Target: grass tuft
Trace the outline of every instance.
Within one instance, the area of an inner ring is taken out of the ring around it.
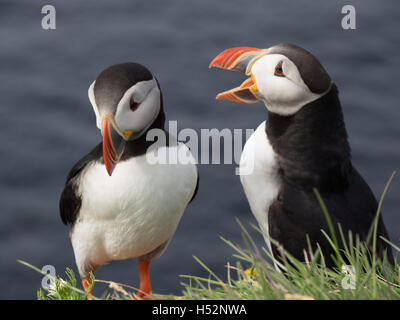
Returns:
[[[319,246],[313,252],[310,244],[304,252],[305,262],[299,261],[272,239],[269,240],[278,247],[283,257],[281,267],[284,271],[279,271],[275,268],[272,255],[264,248],[258,248],[246,228],[238,221],[242,231],[244,249],[226,239],[221,238],[227,245],[234,249],[236,261],[235,265],[227,264],[227,271],[226,280],[222,279],[197,257],[193,258],[208,272],[208,277],[200,277],[192,275],[182,275],[183,292],[181,296],[167,295],[156,295],[157,298],[166,299],[193,300],[226,300],[250,299],[287,300],[400,300],[400,270],[398,262],[393,266],[389,263],[386,257],[382,260],[377,258],[374,254],[376,246],[377,228],[378,219],[384,197],[393,178],[394,172],[387,184],[380,200],[377,212],[369,236],[365,242],[361,241],[359,237],[349,232],[345,235],[339,223],[336,234],[327,209],[319,192],[314,190],[327,221],[329,234],[323,230],[322,231],[332,247],[335,254],[336,269],[328,269],[325,264],[325,258]],[[65,280],[57,276],[53,277],[26,262],[19,262],[53,280],[53,285],[48,289],[39,289],[36,296],[41,300],[79,300],[86,299],[88,295],[84,290],[78,289],[75,273],[67,267]],[[92,283],[107,283],[113,292],[104,293],[102,297],[93,297],[93,299],[132,299],[138,289],[130,286],[110,281],[96,280],[92,274]],[[393,248],[396,258],[400,252],[400,248],[386,239],[381,238]],[[338,238],[344,247],[339,248]],[[255,230],[262,233],[260,229],[252,225]],[[373,250],[369,250],[371,242]],[[264,237],[269,238],[265,233]]]

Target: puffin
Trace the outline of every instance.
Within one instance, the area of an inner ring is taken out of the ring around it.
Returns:
[[[75,164],[69,172],[59,203],[61,220],[65,224],[71,226],[69,236],[82,284],[91,299],[90,284],[90,272],[94,272],[101,266],[111,261],[138,258],[138,269],[140,281],[140,289],[134,298],[141,299],[150,299],[152,291],[149,272],[150,261],[164,252],[173,236],[186,207],[194,199],[198,186],[198,172],[195,160],[188,147],[164,129],[165,119],[162,95],[158,81],[148,69],[139,63],[129,62],[111,66],[104,70],[90,86],[88,91],[89,99],[96,115],[96,123],[102,134],[102,142]],[[185,154],[185,161],[179,161],[174,154]],[[176,159],[170,161],[168,155]]]
[[[267,110],[267,119],[260,124],[245,144],[240,160],[240,179],[251,210],[257,221],[270,251],[276,268],[282,271],[283,265],[282,248],[300,261],[306,261],[309,250],[308,240],[313,251],[320,247],[328,267],[335,268],[334,250],[321,230],[329,232],[328,223],[316,195],[317,189],[326,207],[338,238],[340,225],[347,242],[349,230],[363,241],[368,240],[368,233],[377,214],[378,203],[370,188],[352,163],[350,148],[337,87],[325,69],[315,56],[301,47],[288,43],[283,43],[264,49],[252,47],[236,47],[225,50],[214,58],[209,66],[243,73],[249,77],[240,86],[223,92],[217,95],[217,99],[243,103],[263,102]],[[392,250],[381,237],[390,239],[380,214],[377,227],[376,257],[394,263]],[[343,244],[340,238],[338,243],[343,249]],[[276,240],[272,246],[270,239]]]

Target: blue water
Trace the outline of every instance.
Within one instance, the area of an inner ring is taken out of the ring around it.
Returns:
[[[400,47],[398,32],[400,28],[400,8],[397,1],[351,1],[357,10],[357,29],[346,31],[341,28],[341,8],[347,1],[242,1],[186,1],[182,0],[156,1],[50,1],[57,8],[57,30],[47,31],[41,29],[41,8],[47,1],[21,1],[3,0],[0,4],[0,150],[1,157],[0,174],[1,219],[0,227],[0,299],[34,299],[42,276],[15,262],[19,258],[40,267],[47,264],[54,265],[61,275],[67,266],[76,269],[67,229],[59,219],[58,202],[69,168],[101,139],[87,95],[88,87],[102,69],[112,64],[127,61],[136,61],[148,66],[158,78],[162,86],[168,120],[178,120],[178,129],[193,128],[198,131],[202,128],[254,128],[267,117],[263,104],[245,105],[214,101],[218,92],[238,85],[242,79],[240,75],[207,68],[211,59],[224,49],[235,46],[267,47],[283,42],[293,42],[313,52],[324,65],[339,88],[353,155],[353,161],[379,198],[391,173],[399,168],[400,107],[399,102]],[[233,251],[219,239],[220,235],[242,245],[240,229],[235,220],[236,216],[247,226],[255,221],[251,214],[238,178],[234,173],[235,165],[200,165],[200,189],[194,202],[187,208],[174,238],[164,255],[153,262],[151,268],[154,292],[178,294],[182,291],[180,274],[207,275],[192,255],[198,257],[220,276],[226,276],[226,262],[234,263]],[[400,176],[392,184],[384,203],[383,214],[392,241],[400,244]],[[135,260],[110,263],[99,270],[96,277],[138,286]],[[264,245],[261,236],[252,231],[257,244]],[[97,293],[103,292],[106,288],[99,286]]]

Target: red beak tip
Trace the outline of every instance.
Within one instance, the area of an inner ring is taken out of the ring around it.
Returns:
[[[209,64],[208,68],[210,69],[214,67],[216,67],[220,68],[220,64],[217,63],[216,58]]]
[[[106,161],[105,162],[105,167],[107,172],[109,176],[111,176],[114,168],[113,167],[113,166]]]
[[[106,120],[104,121],[103,136],[103,154],[104,162],[108,175],[111,176],[114,169],[118,161],[116,157],[114,149],[110,135],[110,131],[108,121]]]
[[[263,50],[258,48],[252,47],[232,47],[234,48],[227,49],[215,57],[211,63],[210,62],[209,68],[214,67],[222,68],[223,69],[232,70],[235,66],[243,57],[249,53],[254,52],[259,52]]]

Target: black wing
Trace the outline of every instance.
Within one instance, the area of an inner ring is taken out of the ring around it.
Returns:
[[[193,201],[198,192],[199,186],[199,171],[197,166],[196,165],[197,174],[197,178],[195,190],[190,201],[188,202],[191,203]]]
[[[192,197],[189,202],[190,204],[193,201],[196,196],[198,192],[199,186],[199,171],[197,166],[196,165],[197,177],[196,186],[193,194]],[[187,148],[191,151],[190,147],[184,143],[186,142],[184,141],[178,140],[178,144],[179,143],[185,144]],[[167,139],[165,140],[169,141],[169,134],[170,133],[166,132],[167,134]]]
[[[322,229],[330,235],[326,219],[313,191],[306,191],[286,182],[283,187],[278,198],[269,208],[268,216],[270,236],[281,244],[288,251],[299,260],[304,260],[304,254],[303,249],[308,249],[306,234],[308,235],[314,251],[317,243],[320,245],[326,259],[334,252],[321,230]],[[321,192],[322,198],[327,208],[335,229],[336,235],[340,246],[341,238],[337,225],[339,222],[346,237],[350,229],[354,235],[358,234],[361,240],[365,240],[371,227],[377,211],[378,204],[371,190],[355,168],[351,168],[348,188],[343,192]],[[390,262],[394,262],[391,248],[378,236],[389,238],[381,216],[378,223],[376,252],[378,257],[383,258],[385,251]],[[278,258],[279,252],[273,245],[273,254]],[[328,259],[327,265],[332,265],[333,261]]]
[[[77,186],[76,182],[80,175],[82,171],[89,163],[93,161],[98,160],[102,157],[102,144],[100,143],[88,154],[77,162],[70,171],[67,178],[63,192],[62,192],[59,204],[60,212],[61,219],[64,224],[69,224],[73,225],[77,219],[81,205],[81,197],[77,193]]]

